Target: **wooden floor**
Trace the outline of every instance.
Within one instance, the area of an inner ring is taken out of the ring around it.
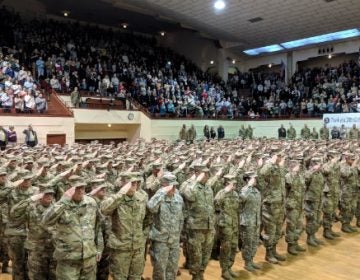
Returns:
[[[360,233],[347,234],[343,233],[341,238],[339,238],[335,241],[328,241],[320,238],[325,241],[325,245],[318,248],[308,248],[308,251],[303,253],[299,256],[293,256],[287,255],[288,260],[278,265],[273,265],[264,261],[265,250],[263,246],[259,247],[255,260],[258,264],[262,265],[262,270],[251,273],[244,270],[240,252],[236,257],[236,262],[232,270],[240,272],[240,279],[253,280],[251,279],[268,280],[272,279],[291,280],[353,280],[360,279]],[[221,279],[221,270],[217,261],[210,261],[205,274],[205,280],[217,280]],[[145,269],[144,277],[151,277],[152,271],[150,262],[148,259]],[[286,254],[286,244],[283,238],[278,245],[279,253]],[[181,269],[182,275],[177,278],[185,280],[192,279],[186,270]],[[1,274],[0,280],[10,280],[11,278],[9,274]],[[300,244],[305,245],[305,235],[303,235]],[[339,226],[335,225],[335,230],[339,231]],[[180,266],[183,262],[182,256],[179,262]],[[321,232],[316,235],[321,238]]]

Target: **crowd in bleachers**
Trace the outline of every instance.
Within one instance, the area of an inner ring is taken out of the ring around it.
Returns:
[[[120,99],[131,98],[137,101],[154,116],[216,118],[221,116],[229,118],[261,118],[295,116],[317,117],[325,113],[359,112],[360,108],[358,88],[359,66],[354,62],[348,62],[336,67],[325,66],[321,68],[303,69],[295,73],[287,86],[284,81],[284,76],[270,71],[256,71],[231,75],[226,83],[218,77],[202,71],[192,62],[170,50],[158,46],[154,37],[135,35],[129,32],[115,31],[77,23],[62,23],[51,20],[40,20],[24,21],[16,14],[3,9],[0,12],[3,20],[1,24],[3,32],[0,38],[8,47],[3,47],[2,70],[0,83],[1,105],[5,110],[12,106],[18,111],[37,111],[42,112],[46,110],[46,100],[41,95],[37,88],[53,89],[58,92],[71,92],[77,87],[80,91],[92,95],[106,96]],[[248,95],[244,96],[244,88],[248,91]]]

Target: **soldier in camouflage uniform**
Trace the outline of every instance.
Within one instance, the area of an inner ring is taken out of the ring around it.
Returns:
[[[253,139],[253,129],[250,124],[245,130],[245,139]]]
[[[118,193],[108,196],[101,204],[101,212],[105,215],[111,217],[112,228],[109,236],[108,245],[110,249],[110,275],[115,280],[140,280],[144,269],[145,262],[144,258],[146,235],[144,232],[144,223],[146,215],[146,206],[148,199],[148,195],[137,188],[142,178],[137,177],[133,177],[122,187]]]
[[[353,167],[354,161],[354,154],[347,152],[345,156],[346,161],[341,163],[340,168],[341,177],[340,184],[341,189],[339,211],[340,209],[340,218],[342,225],[341,230],[346,233],[357,232],[357,229],[351,226],[350,224],[353,218],[356,206],[357,199],[358,183],[358,174],[357,167]]]
[[[358,140],[359,138],[359,131],[356,127],[356,124],[353,124],[352,128],[349,131],[348,138],[352,140]]]
[[[307,125],[305,124],[303,128],[301,130],[301,138],[305,140],[306,140],[310,139],[311,133],[311,132]]]
[[[287,137],[289,140],[293,140],[296,139],[296,131],[295,129],[291,124],[290,127],[287,131]]]
[[[206,186],[206,183],[209,177],[209,170],[205,167],[204,167],[201,174],[196,179],[196,183],[185,185],[182,193],[188,203],[188,215],[187,222],[189,254],[191,255],[191,264],[190,271],[193,277],[192,280],[203,280],[203,275],[211,255],[215,231],[214,228],[215,219],[214,208],[214,198],[212,189]]]
[[[5,235],[7,238],[9,254],[11,260],[13,265],[13,270],[12,274],[14,280],[23,280],[28,279],[26,261],[27,263],[27,253],[25,249],[25,242],[27,234],[25,224],[20,221],[14,220],[9,217],[10,211],[7,216],[8,222],[5,231]],[[27,199],[33,195],[38,190],[31,185],[31,179],[34,177],[28,173],[21,180],[14,182],[13,186],[14,186],[8,196],[8,210],[11,210],[12,207],[21,201]]]
[[[46,226],[55,227],[55,233],[54,237],[55,243],[55,248],[54,257],[57,262],[56,271],[56,280],[81,279],[96,280],[96,264],[100,259],[103,249],[102,236],[99,228],[101,219],[96,202],[93,198],[85,195],[85,190],[86,182],[80,181],[74,182],[72,187],[65,192],[62,198],[51,206],[44,214],[42,222]]]
[[[336,215],[336,211],[338,207],[339,202],[340,190],[340,166],[338,162],[337,151],[332,151],[332,150],[328,152],[328,161],[324,164],[322,169],[325,180],[325,184],[323,202],[323,226],[324,230],[323,235],[326,238],[331,240],[335,238],[341,236],[337,233],[333,232],[332,226],[335,221]]]
[[[196,130],[194,126],[195,125],[191,125],[191,126],[187,131],[186,135],[186,139],[187,143],[193,143],[196,138],[197,135]]]
[[[179,139],[180,141],[184,141],[188,138],[186,138],[187,134],[186,126],[184,123],[179,133]]]
[[[280,164],[282,160],[280,156],[275,153],[272,158],[263,166],[261,168],[259,172],[259,185],[262,192],[263,205],[262,206],[262,221],[264,229],[263,240],[264,238],[264,244],[266,248],[266,254],[265,259],[271,263],[278,263],[278,261],[285,261],[286,257],[279,255],[276,251],[276,246],[278,241],[281,237],[282,227],[285,215],[284,207],[285,201],[285,192],[284,171]]]
[[[317,239],[315,235],[320,227],[321,217],[321,204],[324,186],[325,181],[324,177],[322,173],[322,169],[321,165],[322,159],[319,157],[312,157],[309,170],[306,172],[305,177],[306,188],[305,195],[305,212],[306,222],[307,244],[314,247],[324,244],[324,242]]]
[[[96,280],[109,280],[109,265],[110,251],[107,245],[109,236],[111,231],[111,218],[107,216],[102,216],[100,225],[100,229],[102,233],[104,248],[101,258],[97,265],[97,269]],[[97,183],[93,188],[89,195],[94,199],[99,207],[101,203],[105,198],[107,194],[108,186],[104,183]]]
[[[184,203],[179,191],[174,187],[178,184],[174,175],[170,173],[165,173],[161,179],[161,184],[162,186],[148,202],[147,206],[149,210],[153,215],[153,222],[149,236],[152,242],[151,251],[153,270],[153,279],[162,280],[175,280],[177,274],[180,249],[180,236],[184,219],[183,210],[184,212]]]
[[[239,194],[240,202],[240,234],[242,242],[241,253],[242,253],[242,257],[245,263],[245,269],[249,271],[253,271],[261,268],[252,261],[256,253],[259,242],[260,231],[261,217],[261,195],[259,191],[256,187],[256,179],[255,172],[249,171],[244,173],[244,180],[246,184],[241,190]]]
[[[320,139],[323,140],[329,140],[329,130],[326,126],[325,124],[320,130],[319,133],[320,131]]]
[[[11,209],[10,218],[25,224],[27,229],[27,236],[25,244],[25,247],[28,251],[28,260],[27,264],[28,268],[28,275],[30,280],[55,280],[56,278],[55,273],[56,263],[53,258],[54,248],[52,237],[52,229],[44,227],[41,222],[44,212],[49,208],[53,200],[54,191],[50,189],[45,189],[42,193],[34,195],[27,199],[21,201]]]
[[[245,130],[246,130],[244,126],[245,125],[241,125],[239,131],[239,138],[243,140],[244,140],[246,136],[246,134]]]
[[[296,255],[300,252],[305,251],[298,243],[299,238],[304,229],[303,226],[304,215],[303,210],[303,205],[305,190],[305,184],[304,175],[301,162],[303,158],[299,156],[297,160],[293,160],[289,162],[290,167],[288,172],[285,177],[286,195],[286,202],[285,206],[286,216],[286,234],[285,239],[288,244],[287,250],[289,254]]]
[[[2,264],[2,273],[7,273],[7,271],[9,259],[6,241],[4,234],[5,229],[8,221],[8,198],[10,191],[11,193],[12,188],[11,188],[7,179],[7,170],[5,169],[0,169],[0,261]]]
[[[222,271],[222,277],[225,279],[232,279],[239,275],[230,269],[233,266],[238,245],[239,227],[239,219],[238,215],[239,211],[239,196],[236,190],[236,184],[235,175],[228,175],[230,174],[224,176],[225,180],[225,187],[216,194],[214,201],[216,214],[217,214],[217,232],[220,243],[220,264]]]
[[[316,128],[313,128],[313,129],[310,135],[310,139],[314,140],[318,140],[319,139],[319,135],[317,131],[316,132]]]

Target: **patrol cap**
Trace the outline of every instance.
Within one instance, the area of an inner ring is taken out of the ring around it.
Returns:
[[[169,185],[176,185],[180,184],[175,180],[177,180],[176,176],[169,172],[167,172],[161,177],[160,181],[163,183],[165,183]]]
[[[24,161],[25,164],[34,163],[34,160],[31,158],[25,158]]]
[[[138,182],[142,181],[142,178],[137,176],[132,176],[129,178],[129,182]]]
[[[225,178],[227,182],[228,181],[230,183],[234,183],[238,182],[236,180],[236,176],[233,174],[227,174],[222,177]]]
[[[72,186],[76,188],[81,187],[86,187],[87,185],[88,184],[84,181],[76,181]]]
[[[50,188],[47,188],[43,190],[42,193],[47,194],[55,194],[55,191],[54,190]]]
[[[243,177],[244,179],[253,177],[257,177],[257,175],[256,171],[248,171],[244,173]]]
[[[1,170],[0,168],[0,176],[8,175],[7,174],[7,173],[6,169],[2,168]]]
[[[104,183],[105,181],[105,179],[103,178],[95,178],[91,179],[89,182],[88,180],[88,184],[97,184]]]
[[[104,184],[102,184],[98,186],[94,186],[92,190],[92,193],[95,194],[101,190],[104,189],[108,188],[108,185]]]
[[[152,168],[157,169],[157,168],[161,168],[162,167],[162,163],[158,162],[152,164]]]

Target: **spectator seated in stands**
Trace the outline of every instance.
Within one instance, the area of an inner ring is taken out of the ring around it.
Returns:
[[[1,101],[1,107],[2,107],[4,112],[10,112],[13,106],[13,101],[12,97],[9,92],[5,92],[5,94],[3,94],[0,101]]]
[[[41,93],[35,98],[36,110],[37,112],[42,114],[43,113],[47,111],[47,102],[46,100]]]

